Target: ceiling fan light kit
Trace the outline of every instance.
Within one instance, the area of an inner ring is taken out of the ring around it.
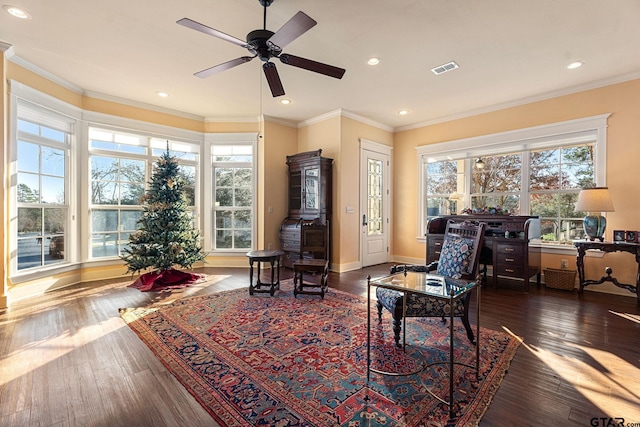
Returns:
[[[187,18],[183,18],[177,21],[178,24],[221,39],[240,46],[248,50],[252,56],[243,56],[217,65],[198,72],[193,75],[201,78],[205,78],[250,61],[256,57],[263,61],[263,70],[273,97],[283,96],[285,92],[275,64],[269,60],[277,57],[281,63],[314,72],[341,80],[346,70],[341,68],[282,52],[283,48],[318,23],[300,10],[275,33],[266,29],[266,8],[272,4],[274,0],[258,0],[264,8],[264,28],[251,31],[246,35],[246,42],[242,40]]]

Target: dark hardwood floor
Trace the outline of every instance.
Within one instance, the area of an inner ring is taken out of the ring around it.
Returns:
[[[211,418],[192,397],[173,377],[119,317],[118,308],[143,306],[153,303],[165,304],[179,298],[248,286],[248,268],[206,268],[198,271],[215,276],[216,282],[207,286],[200,285],[167,293],[144,293],[126,287],[127,281],[115,280],[80,284],[15,304],[0,314],[0,426],[215,426]],[[487,328],[507,331],[521,338],[523,342],[480,426],[608,426],[608,418],[625,418],[625,424],[640,423],[640,313],[634,298],[587,291],[581,300],[576,292],[532,287],[527,295],[520,286],[503,283],[497,288],[483,286],[481,294],[481,325]],[[330,273],[330,287],[366,296],[366,276],[384,276],[390,265],[381,265],[341,274]],[[283,269],[283,277],[291,277],[291,271]],[[475,319],[475,304],[470,318]]]

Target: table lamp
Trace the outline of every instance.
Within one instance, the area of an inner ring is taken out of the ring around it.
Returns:
[[[607,187],[595,187],[583,189],[580,192],[575,207],[576,211],[588,212],[583,221],[583,225],[585,233],[591,241],[598,240],[603,241],[606,224],[606,218],[600,215],[601,212],[611,212],[615,210]]]

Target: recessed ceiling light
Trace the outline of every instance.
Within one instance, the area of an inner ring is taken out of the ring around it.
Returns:
[[[571,70],[571,69],[575,69],[581,67],[583,64],[584,66],[584,61],[576,61],[571,63],[566,67]]]
[[[165,98],[169,96],[169,94],[165,92],[161,91],[158,91],[157,94],[159,96]]]
[[[289,99],[283,99],[279,101],[282,103],[280,104],[286,105],[290,104],[292,101]]]
[[[397,112],[399,113],[397,114],[401,115],[405,115],[409,114],[409,110],[401,110]]]
[[[14,6],[8,5],[3,5],[2,8],[10,14],[15,17],[22,19],[31,19],[31,15],[27,12],[26,11]]]
[[[380,63],[380,59],[375,57],[372,57],[366,62],[370,65],[378,65]]]

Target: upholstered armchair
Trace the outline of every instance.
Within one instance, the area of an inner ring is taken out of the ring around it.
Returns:
[[[406,271],[426,272],[456,279],[479,280],[479,259],[483,241],[485,223],[473,223],[466,221],[456,223],[450,220],[447,224],[441,252],[439,260],[428,265],[399,265],[391,267],[391,274]],[[377,288],[376,292],[379,321],[382,320],[383,309],[387,310],[392,314],[394,338],[397,346],[400,346],[400,336],[402,325],[404,292],[383,288]],[[406,317],[440,317],[445,322],[450,313],[444,309],[448,301],[433,298],[419,294],[407,293]],[[455,317],[459,317],[464,325],[469,340],[475,344],[475,338],[470,326],[468,315],[471,292],[456,301],[453,308]]]

